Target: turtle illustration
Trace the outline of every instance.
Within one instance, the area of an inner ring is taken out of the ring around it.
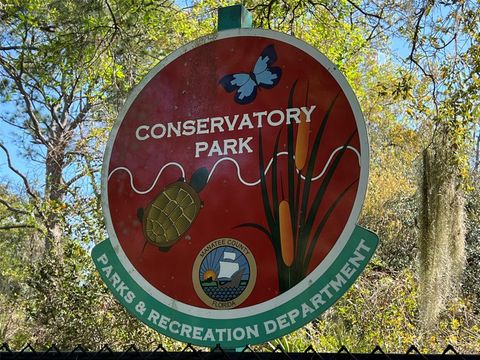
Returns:
[[[195,220],[203,204],[198,194],[206,185],[208,178],[208,170],[204,167],[197,169],[193,174],[188,184],[183,177],[177,181],[166,186],[152,202],[145,209],[141,208],[137,210],[137,216],[143,224],[143,231],[147,241],[156,246],[163,251],[168,251],[182,236],[190,227]]]

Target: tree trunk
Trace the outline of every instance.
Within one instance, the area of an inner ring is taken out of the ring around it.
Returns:
[[[45,187],[46,191],[45,197],[49,204],[48,214],[46,220],[47,235],[45,241],[45,256],[53,256],[59,259],[63,258],[62,240],[64,231],[64,223],[65,221],[62,210],[63,202],[65,194],[65,188],[62,175],[65,165],[65,148],[59,143],[54,143],[47,152],[46,163],[46,183]]]

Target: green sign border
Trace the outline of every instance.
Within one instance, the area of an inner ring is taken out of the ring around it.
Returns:
[[[309,285],[303,292],[279,306],[259,314],[237,318],[216,319],[201,317],[181,312],[175,309],[175,301],[170,304],[164,304],[153,297],[138,284],[134,280],[120,262],[110,240],[103,241],[92,249],[92,258],[103,280],[114,296],[130,313],[148,326],[165,335],[180,341],[202,346],[213,347],[219,344],[225,348],[241,347],[250,344],[256,344],[280,337],[297,329],[316,318],[330,307],[349,289],[368,263],[378,244],[378,237],[373,233],[357,225],[342,251],[326,271]]]

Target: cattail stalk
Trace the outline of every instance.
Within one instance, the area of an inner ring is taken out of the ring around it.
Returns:
[[[281,250],[282,258],[286,266],[289,267],[293,264],[294,258],[294,244],[293,231],[291,219],[290,205],[287,200],[282,200],[279,205],[279,214],[280,234]]]
[[[309,143],[310,123],[306,121],[306,115],[302,112],[300,115],[300,122],[297,129],[297,135],[295,153],[295,164],[298,170],[302,170],[306,163],[307,155],[308,151]]]

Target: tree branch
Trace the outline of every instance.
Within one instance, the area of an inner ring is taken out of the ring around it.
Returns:
[[[354,2],[350,0],[348,0],[346,1],[361,13],[364,15],[368,17],[373,17],[380,20],[382,17],[380,15],[372,13],[370,13],[366,11],[361,8]]]
[[[320,2],[315,2],[311,0],[308,0],[309,4],[315,7],[318,6],[322,8],[329,13],[332,18],[337,22],[338,22],[338,18],[336,14],[335,15],[331,8],[330,9],[327,5]],[[318,19],[317,13],[313,15]]]
[[[72,184],[86,176],[88,174],[88,170],[84,170],[78,173],[67,181],[64,180],[64,184],[65,188],[69,188]]]
[[[73,83],[70,87],[70,92],[67,94],[66,90],[64,88],[64,82],[65,80],[63,76],[65,74],[62,74],[61,86],[62,90],[62,97],[64,97],[64,101],[63,103],[64,105],[61,114],[60,119],[63,129],[65,129],[68,123],[67,119],[69,115],[69,111],[70,107],[74,101],[75,92],[78,82],[79,84],[80,79],[80,75],[75,76],[75,80]]]
[[[10,120],[9,120],[2,116],[0,116],[1,121],[2,121],[9,125],[17,128],[21,130],[26,130],[27,128],[27,127],[19,125],[16,123]]]
[[[412,48],[410,54],[407,59],[409,59],[413,61],[413,57],[416,50],[417,43],[420,30],[420,25],[423,18],[428,8],[432,5],[431,0],[427,0],[427,2],[423,8],[421,9],[417,19],[414,31],[414,35],[412,41]]]
[[[28,215],[29,213],[23,210],[16,208],[12,206],[6,201],[0,198],[0,204],[3,204],[9,211],[20,214],[24,215]]]
[[[116,32],[120,29],[117,22],[116,18],[108,1],[106,0],[105,1],[105,2],[111,17],[113,22],[114,28],[115,29],[114,32]]]
[[[4,51],[19,50],[39,50],[39,48],[32,46],[0,46],[0,51]]]
[[[34,193],[29,184],[28,180],[24,174],[23,174],[13,166],[8,149],[1,143],[0,142],[0,147],[5,153],[6,154],[8,167],[17,175],[21,178],[24,184],[26,191],[34,200],[38,200],[38,196]],[[37,202],[33,201],[33,206],[34,206],[37,213],[42,219],[45,219],[45,216],[43,212],[36,203]]]
[[[92,106],[90,102],[87,99],[87,103],[80,109],[80,111],[70,125],[68,130],[71,131],[75,130],[80,123],[82,123]]]
[[[34,110],[31,97],[29,95],[26,91],[23,85],[22,80],[20,75],[16,73],[14,69],[12,69],[10,63],[6,62],[4,58],[0,57],[0,63],[4,69],[10,77],[15,83],[18,90],[22,96],[27,110],[27,113],[33,125],[32,130],[44,146],[48,146],[48,142],[42,133],[39,121],[34,112]]]
[[[35,226],[34,225],[26,224],[16,224],[14,225],[10,225],[0,226],[0,231],[3,230],[19,229],[22,228],[35,228]]]
[[[417,48],[418,38],[419,40],[419,34],[421,26],[420,25],[423,18],[428,9],[433,5],[433,0],[427,0],[427,2],[423,8],[419,12],[414,31],[412,42],[412,46],[410,54],[406,59],[409,60],[420,69],[424,76],[430,78],[432,82],[433,87],[432,91],[432,95],[435,108],[436,114],[438,114],[437,91],[437,84],[435,78],[432,73],[428,73],[426,70],[414,56]]]
[[[475,154],[474,169],[477,173],[479,172],[480,168],[480,128],[479,126],[478,132],[476,136]]]
[[[33,192],[28,181],[28,180],[24,174],[23,174],[17,169],[13,166],[8,149],[1,143],[0,142],[0,147],[4,152],[7,158],[7,162],[8,166],[15,174],[21,178],[24,184],[25,188],[27,192],[32,198],[37,199],[37,195]]]

